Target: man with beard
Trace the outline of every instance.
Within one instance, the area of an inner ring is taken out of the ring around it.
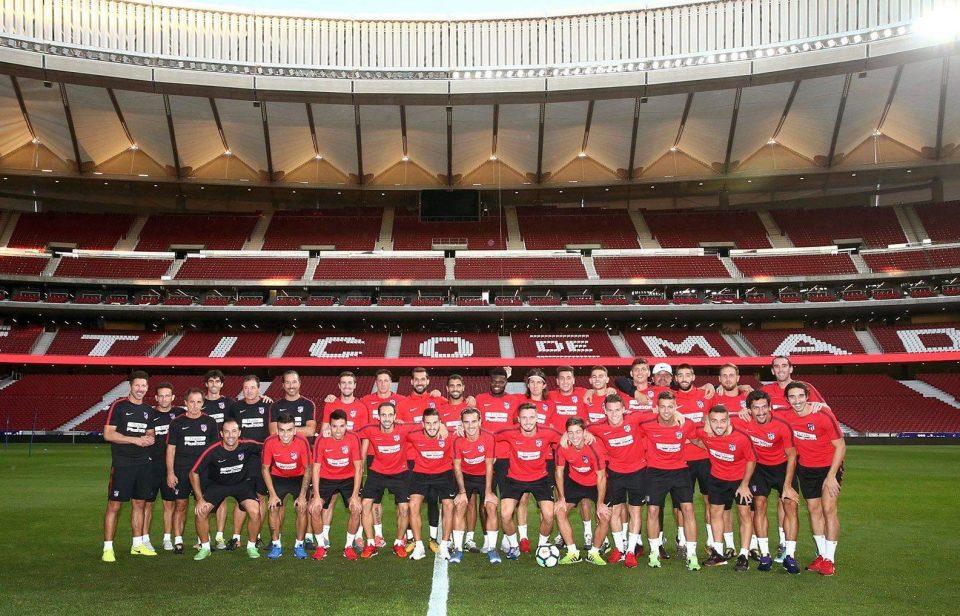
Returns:
[[[155,389],[155,398],[156,404],[152,421],[155,437],[155,441],[151,455],[153,474],[152,496],[147,501],[144,518],[144,532],[148,533],[151,525],[153,505],[159,492],[163,505],[163,550],[174,551],[174,545],[172,539],[173,520],[176,498],[173,492],[166,484],[166,441],[170,422],[186,410],[181,407],[173,407],[175,397],[172,385],[168,382],[160,382]]]
[[[269,436],[269,405],[260,392],[260,382],[258,376],[250,374],[243,378],[242,399],[232,406],[229,417],[234,419],[239,423],[242,439],[263,444]],[[249,454],[254,459],[251,463],[256,470],[250,477],[258,499],[261,524],[267,512],[267,488],[260,471],[260,451]],[[227,546],[228,551],[240,547],[241,532],[247,513],[237,504],[233,512],[234,534]],[[262,542],[259,535],[256,540],[257,548],[261,547]]]
[[[433,408],[426,408],[422,418],[422,427],[411,431],[407,438],[407,448],[412,453],[414,462],[410,477],[410,524],[414,537],[415,546],[410,556],[411,560],[422,560],[426,555],[421,534],[422,522],[420,507],[427,496],[439,499],[441,503],[444,523],[443,537],[435,537],[431,540],[439,543],[438,552],[441,558],[449,559],[449,542],[451,537],[453,524],[453,500],[458,491],[452,468],[452,442],[440,420],[438,411]]]
[[[466,533],[471,542],[476,522],[476,509],[481,498],[484,514],[484,541],[483,550],[491,564],[499,564],[501,560],[496,548],[498,530],[497,509],[498,500],[494,490],[495,437],[491,432],[481,429],[481,416],[477,409],[468,407],[461,412],[461,423],[463,435],[453,439],[453,472],[458,485],[458,493],[454,501],[454,527],[453,535],[455,547],[451,562],[456,564],[461,561],[463,548],[469,545],[463,543],[465,529],[470,528]]]

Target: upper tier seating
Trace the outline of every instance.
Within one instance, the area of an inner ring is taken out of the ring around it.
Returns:
[[[793,209],[778,209],[770,211],[779,228],[799,247],[822,246],[834,245],[834,240],[861,238],[867,247],[884,247],[891,244],[903,243],[907,241],[895,212],[892,207],[841,207],[843,208]]]
[[[240,250],[249,238],[260,216],[259,214],[235,214],[219,213],[217,214],[153,214],[147,220],[142,230],[136,247],[137,251],[168,251],[171,245],[201,246],[207,250]]]
[[[639,278],[656,279],[673,278],[677,279],[690,278],[729,278],[730,274],[717,256],[692,256],[629,256],[621,257],[599,256],[594,258],[594,264],[597,272],[601,279],[620,278]]]
[[[0,255],[0,274],[18,275],[25,276],[39,276],[47,266],[50,258],[46,256],[29,256],[7,255]]]
[[[354,357],[384,357],[388,335],[383,333],[352,333],[334,330],[297,330],[283,354],[284,357],[304,357],[337,358],[348,359]]]
[[[0,325],[0,352],[4,353],[19,354],[28,354],[42,332],[41,327],[31,327],[15,328],[9,325]]]
[[[867,264],[874,272],[889,272],[893,273],[905,271],[922,271],[926,270],[960,268],[960,248],[932,248],[920,250],[888,251],[861,254]]]
[[[537,332],[516,332],[511,335],[516,357],[561,358],[608,357],[617,357],[618,354],[605,330],[570,330],[549,333]]]
[[[45,249],[50,243],[75,245],[78,249],[88,249],[111,250],[126,235],[134,219],[132,215],[118,214],[101,214],[62,212],[45,212],[41,213],[26,212],[21,213],[8,245],[13,248]]]
[[[810,328],[799,330],[790,329],[758,330],[745,329],[741,332],[760,356],[777,355],[799,355],[864,354],[865,350],[851,327],[819,329]]]
[[[915,205],[914,208],[929,236],[934,242],[953,242],[960,241],[960,202],[954,201],[952,202]]]
[[[99,402],[105,394],[124,379],[119,375],[82,375],[28,374],[0,391],[0,425],[7,426],[9,421],[10,430],[52,430],[57,428]],[[106,417],[105,413],[100,413],[99,421],[90,428],[102,431]]]
[[[766,256],[734,257],[733,261],[736,266],[747,277],[775,276],[804,276],[808,277],[826,275],[857,274],[856,267],[847,252],[838,254],[809,254]]]
[[[880,325],[870,325],[871,330],[884,352],[891,353],[912,353],[944,351],[960,351],[960,323],[932,323],[912,325],[905,324],[892,326]]]
[[[314,280],[415,280],[419,279],[434,280],[443,280],[445,276],[445,265],[442,257],[356,258],[321,257],[314,274]]]
[[[417,216],[401,215],[399,212],[394,221],[393,236],[394,250],[428,250],[432,249],[434,239],[450,240],[456,238],[466,238],[469,250],[503,250],[506,246],[506,223],[500,216],[485,216],[476,222],[421,222]]]
[[[500,357],[499,340],[497,334],[486,332],[477,333],[471,332],[452,333],[448,332],[427,333],[423,332],[407,332],[402,334],[400,353],[401,357],[447,358],[462,357]]]
[[[379,237],[383,210],[379,209],[358,208],[349,211],[343,210],[276,211],[265,234],[263,250],[299,250],[306,246],[334,246],[336,250],[373,250]]]
[[[53,276],[64,277],[100,279],[160,279],[168,270],[174,259],[103,257],[71,257],[63,256]]]
[[[716,356],[736,356],[737,354],[730,346],[719,331],[709,330],[644,329],[639,331],[629,330],[622,332],[634,355],[651,358],[662,357],[693,356],[699,357]]]
[[[770,248],[765,227],[755,211],[742,211],[704,212],[679,210],[681,211],[644,211],[643,215],[653,236],[663,248],[698,248],[704,243],[734,243],[737,249],[755,249]]]
[[[567,209],[531,206],[518,208],[517,212],[521,235],[527,250],[562,249],[571,244],[598,244],[607,249],[621,249],[640,248],[634,225],[627,211],[622,209]]]
[[[278,337],[277,331],[269,331],[232,330],[211,332],[206,331],[185,330],[181,338],[166,356],[173,357],[267,357]]]
[[[458,280],[505,279],[586,279],[587,275],[580,257],[528,257],[506,258],[480,258],[460,257],[455,260],[455,275]]]
[[[282,258],[278,257],[266,258],[242,257],[187,257],[174,278],[180,280],[206,279],[217,280],[298,280],[302,278],[306,268],[307,262],[305,258]]]
[[[138,330],[84,330],[73,328],[58,330],[46,354],[51,355],[88,355],[92,357],[115,356],[146,356],[150,351],[163,337],[163,333]]]

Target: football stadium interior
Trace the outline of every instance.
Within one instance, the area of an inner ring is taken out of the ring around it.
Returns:
[[[644,2],[610,12],[468,19],[375,19],[297,15],[135,0],[0,0],[0,427],[7,441],[100,442],[109,405],[128,394],[127,374],[136,368],[173,383],[179,396],[212,367],[226,372],[225,395],[238,395],[243,374],[260,375],[265,395],[282,396],[282,371],[300,370],[304,395],[318,401],[336,392],[339,371],[356,371],[359,394],[371,393],[375,369],[391,368],[399,394],[410,393],[409,369],[423,365],[441,390],[447,374],[461,373],[469,394],[485,393],[491,367],[513,367],[509,391],[524,392],[521,376],[529,367],[552,369],[572,364],[581,387],[596,363],[624,377],[634,358],[695,365],[698,384],[717,381],[718,367],[732,361],[747,386],[771,382],[770,357],[784,355],[824,397],[852,442],[960,438],[960,4],[950,0],[740,0]],[[883,604],[874,594],[855,608]]]

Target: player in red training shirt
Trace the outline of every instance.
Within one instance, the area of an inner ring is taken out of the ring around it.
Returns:
[[[585,444],[585,422],[576,416],[567,419],[566,434],[567,445],[557,449],[555,477],[557,492],[555,511],[561,536],[568,550],[559,564],[574,564],[582,561],[581,553],[575,543],[567,511],[585,503],[587,508],[593,503],[597,511],[597,536],[606,537],[611,513],[610,507],[606,505],[606,455],[600,443]],[[593,564],[603,566],[607,564],[600,555],[599,546],[591,545],[587,552],[586,559]]]
[[[356,375],[348,370],[340,373],[338,380],[339,396],[331,401],[325,401],[323,412],[321,429],[323,434],[329,433],[329,416],[336,410],[343,410],[347,418],[347,431],[354,431],[370,423],[371,421],[369,409],[365,403],[355,397],[356,389]]]
[[[310,467],[310,448],[306,438],[299,434],[292,415],[282,412],[274,418],[278,432],[265,440],[262,456],[262,474],[268,490],[269,521],[272,533],[272,546],[267,558],[274,560],[281,558],[282,552],[280,534],[284,519],[285,509],[284,501],[288,495],[293,498],[296,511],[296,535],[294,555],[298,559],[305,559],[307,555],[304,545],[304,540],[308,519],[307,511],[308,491],[311,475],[308,471]]]
[[[385,402],[380,405],[378,412],[380,419],[379,423],[372,423],[360,429],[358,433],[362,440],[362,457],[371,456],[366,481],[361,489],[362,507],[362,522],[367,541],[360,558],[369,559],[377,553],[375,537],[373,533],[373,505],[380,502],[387,489],[393,494],[397,513],[397,533],[393,548],[394,554],[405,559],[407,555],[404,538],[408,526],[409,506],[409,470],[407,462],[407,434],[418,427],[412,424],[396,425],[396,409],[391,403]]]
[[[354,546],[360,524],[361,504],[359,496],[363,472],[363,461],[361,457],[361,442],[356,433],[347,430],[348,420],[346,412],[342,408],[331,412],[327,418],[331,435],[318,437],[314,446],[312,477],[313,489],[309,512],[315,528],[321,524],[329,525],[333,515],[324,517],[324,512],[333,510],[334,495],[339,493],[350,514],[343,555],[348,561],[359,558]],[[318,545],[313,556],[313,560],[322,560],[326,557],[327,549],[326,545]]]
[[[440,402],[437,408],[441,421],[448,431],[452,432],[457,430],[460,426],[462,411],[469,407],[464,396],[465,392],[464,380],[462,376],[458,374],[453,374],[447,377],[446,387],[447,395],[447,400]]]
[[[700,568],[696,547],[697,543],[697,529],[693,509],[693,491],[683,450],[688,439],[696,437],[696,426],[691,422],[687,422],[677,410],[675,394],[670,391],[662,391],[657,396],[657,414],[652,418],[644,418],[638,427],[645,435],[647,442],[647,485],[649,498],[647,524],[650,551],[648,566],[659,569],[664,555],[662,533],[662,513],[668,493],[675,507],[679,507],[683,515],[688,570],[694,571]]]
[[[451,563],[457,564],[461,561],[465,534],[472,535],[476,522],[477,501],[481,501],[482,507],[485,512],[484,525],[484,544],[482,550],[493,565],[501,562],[496,546],[498,530],[497,507],[498,501],[494,487],[495,437],[491,432],[481,429],[480,411],[468,407],[461,412],[461,423],[463,434],[453,440],[453,468],[458,487],[458,493],[454,501],[455,510],[453,531],[454,547]]]
[[[508,546],[506,557],[513,561],[519,558],[520,548],[513,519],[513,514],[522,495],[530,492],[540,506],[541,521],[537,546],[546,545],[554,522],[553,490],[554,479],[547,469],[547,462],[552,456],[553,449],[562,435],[551,427],[538,426],[536,406],[524,402],[518,409],[519,428],[502,430],[495,434],[497,442],[505,445],[509,454],[509,468],[501,496],[501,524]]]
[[[845,452],[845,441],[838,422],[828,407],[818,408],[808,401],[809,387],[803,382],[794,382],[786,386],[785,391],[792,410],[780,415],[791,427],[798,456],[797,475],[802,495],[806,501],[814,537],[818,550],[818,556],[806,569],[828,576],[835,574],[835,554],[840,531],[838,512],[838,503],[843,475],[843,464]]]
[[[762,385],[761,389],[770,395],[772,411],[778,411],[791,410],[791,405],[787,399],[785,390],[786,386],[795,381],[793,377],[794,367],[787,356],[775,356],[771,363],[771,372],[776,381]],[[810,384],[806,383],[809,392],[808,401],[824,403],[824,397]]]
[[[751,557],[758,561],[760,571],[770,571],[773,562],[769,549],[767,505],[771,491],[776,490],[780,496],[778,508],[785,512],[782,522],[785,533],[785,548],[783,565],[789,574],[800,574],[800,569],[795,560],[796,541],[798,532],[798,510],[799,496],[797,492],[796,470],[797,454],[791,428],[782,418],[774,416],[768,393],[755,389],[747,397],[747,406],[751,416],[748,420],[732,417],[733,426],[747,433],[753,442],[757,456],[757,465],[750,485],[754,500],[754,529],[757,540],[756,555],[751,547]]]
[[[452,468],[452,441],[440,421],[439,412],[434,408],[428,408],[423,411],[422,427],[411,431],[407,437],[407,449],[413,456],[414,463],[410,476],[410,526],[414,536],[415,547],[410,556],[410,560],[422,560],[426,555],[421,535],[422,522],[420,512],[421,505],[427,497],[439,499],[444,520],[453,520],[453,500],[457,493],[457,487]],[[438,537],[440,558],[449,559],[449,543],[452,531],[452,524],[446,524],[442,538]]]
[[[389,402],[395,406],[407,396],[393,392],[393,379],[391,371],[387,369],[378,369],[375,374],[374,391],[371,393],[362,397],[361,401],[367,406],[371,420],[376,422],[379,418],[378,411],[380,403]]]
[[[709,501],[709,518],[715,537],[724,533],[724,511],[730,509],[736,500],[740,526],[741,549],[735,565],[736,572],[749,570],[748,546],[753,532],[753,520],[750,504],[753,498],[750,489],[750,482],[756,466],[756,456],[751,439],[743,432],[732,427],[728,409],[722,405],[715,405],[710,409],[706,426],[698,431],[698,438],[694,441],[708,452],[712,459],[711,465]],[[715,540],[711,546],[711,553],[705,565],[709,567],[723,565],[729,560],[723,553],[723,543]]]
[[[676,369],[676,380],[678,388],[675,392],[678,411],[698,428],[702,428],[705,424],[707,411],[710,404],[704,390],[693,386],[696,377],[693,367],[688,364],[679,364]],[[689,442],[684,447],[684,453],[690,474],[692,488],[699,488],[704,504],[704,512],[709,511],[709,483],[711,462],[709,454],[703,449]],[[677,558],[686,558],[682,514],[674,503],[674,514],[677,521],[678,535]],[[707,547],[713,544],[714,539],[711,522],[706,518],[705,525],[707,533]]]

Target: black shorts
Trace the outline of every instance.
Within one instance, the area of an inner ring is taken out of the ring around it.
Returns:
[[[158,493],[163,501],[176,501],[175,491],[167,486],[167,480],[166,465],[154,464],[152,467],[152,478],[153,482],[151,488],[151,496],[146,500],[149,502],[155,502]]]
[[[409,471],[391,475],[384,474],[369,469],[366,481],[361,489],[361,495],[363,499],[372,499],[374,503],[380,503],[385,491],[389,490],[394,496],[395,504],[403,504],[409,502]]]
[[[575,481],[568,476],[564,476],[564,499],[567,504],[574,505],[578,505],[583,499],[588,499],[596,505],[598,498],[598,490],[596,485],[592,486],[585,486]]]
[[[242,511],[247,511],[242,502],[248,500],[257,501],[257,495],[252,481],[248,479],[235,484],[225,485],[212,482],[203,488],[203,493],[204,499],[213,506],[213,512],[228,498],[233,496]]]
[[[174,474],[177,480],[176,487],[172,490],[172,494],[175,500],[187,500],[193,493],[193,489],[190,480],[191,467],[180,467],[174,466]]]
[[[698,486],[701,494],[705,496],[709,495],[710,475],[711,464],[709,459],[703,460],[687,461],[690,485],[692,490]]]
[[[822,494],[823,484],[829,472],[830,467],[805,467],[799,464],[797,466],[797,478],[799,482],[801,494],[807,500],[821,498]],[[841,465],[837,473],[836,479],[842,486],[843,472],[843,466]]]
[[[606,505],[610,506],[627,503],[631,506],[640,506],[646,503],[648,498],[648,492],[646,476],[646,469],[642,469],[629,473],[620,473],[608,469],[607,473],[608,477],[606,499]]]
[[[518,481],[511,478],[507,477],[500,496],[501,499],[509,499],[519,501],[523,494],[528,493],[532,494],[535,499],[538,503],[542,501],[553,500],[553,494],[554,484],[550,474],[534,481]]]
[[[471,498],[475,493],[481,500],[485,498],[486,482],[484,475],[474,475],[463,473],[464,485],[467,498]]]
[[[271,479],[273,484],[274,490],[282,503],[289,494],[295,499],[299,497],[303,481],[303,476],[291,477],[280,477],[275,475],[271,475]]]
[[[318,488],[319,494],[324,503],[324,509],[329,509],[333,500],[334,494],[340,494],[345,507],[349,507],[349,500],[353,493],[355,482],[352,477],[348,479],[328,479],[320,478]]]
[[[134,466],[111,466],[108,488],[108,500],[122,502],[127,502],[131,500],[148,500],[152,493],[153,482],[152,465],[148,463]]]
[[[693,490],[690,480],[690,474],[689,469],[661,469],[647,468],[648,504],[652,506],[664,507],[667,494],[670,494],[673,506],[678,507],[681,503],[693,503]]]
[[[507,475],[509,468],[509,460],[497,458],[494,463],[493,489],[501,498],[506,484]]]
[[[246,468],[250,469],[250,479],[252,482],[256,493],[261,496],[267,496],[269,493],[265,482],[263,478],[261,457],[258,453]]]
[[[768,497],[772,491],[776,490],[780,494],[782,494],[786,476],[787,462],[776,465],[769,465],[757,464],[751,480],[750,488],[753,495],[759,497]],[[793,483],[793,488],[798,489],[797,477],[795,475]]]
[[[431,501],[442,500],[450,500],[454,498],[458,491],[455,477],[452,470],[437,474],[429,474],[414,472],[410,472],[410,495],[415,494],[430,498]]]
[[[736,497],[736,492],[742,481],[738,480],[729,481],[716,478],[711,475],[708,500],[711,505],[723,505],[725,510],[730,510]],[[737,503],[745,505],[748,503]]]

